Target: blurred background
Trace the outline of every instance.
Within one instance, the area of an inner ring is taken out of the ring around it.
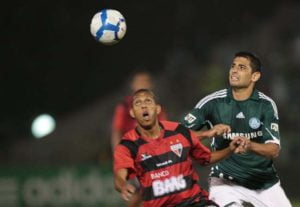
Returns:
[[[39,1],[35,0],[23,1],[17,0],[4,2],[1,7],[1,59],[0,82],[1,105],[0,110],[0,207],[19,206],[121,206],[118,194],[113,190],[111,167],[111,124],[115,105],[129,92],[128,85],[130,74],[139,69],[146,69],[152,73],[155,84],[155,89],[171,120],[177,121],[204,96],[213,91],[227,87],[227,73],[234,53],[241,50],[249,50],[258,54],[263,62],[263,77],[257,87],[275,100],[279,109],[282,143],[281,155],[275,162],[283,186],[289,198],[295,203],[300,199],[299,186],[300,162],[299,115],[300,95],[300,2],[289,0],[276,1],[266,0],[239,1],[235,0],[224,1],[218,0],[205,1],[155,0],[92,0],[88,1],[50,0]],[[94,14],[105,7],[119,10],[127,20],[127,33],[122,41],[112,46],[105,46],[96,42],[89,32],[90,21]],[[53,132],[44,136],[34,135],[31,130],[33,121],[41,114],[51,115],[56,122],[52,124]],[[200,168],[202,186],[207,187],[208,169]]]

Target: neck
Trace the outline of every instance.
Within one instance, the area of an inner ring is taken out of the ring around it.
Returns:
[[[161,127],[160,127],[158,122],[156,122],[155,125],[150,128],[146,128],[141,126],[138,126],[138,130],[140,134],[144,137],[153,138],[151,139],[156,139],[160,137],[161,133]]]
[[[248,87],[246,88],[232,88],[232,93],[235,100],[240,101],[247,100],[251,95],[254,89],[253,87]]]

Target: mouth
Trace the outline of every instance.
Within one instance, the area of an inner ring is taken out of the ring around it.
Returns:
[[[146,111],[144,112],[143,112],[142,116],[145,121],[149,121],[150,120],[150,116],[148,112]]]
[[[238,81],[240,79],[236,76],[232,75],[231,78],[232,81]]]

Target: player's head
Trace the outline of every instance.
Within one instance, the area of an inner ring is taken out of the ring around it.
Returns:
[[[261,75],[261,62],[259,58],[257,56],[252,53],[248,52],[239,52],[234,55],[234,57],[230,68],[229,75],[229,82],[231,87],[236,88],[243,88],[254,87],[256,82],[260,79]]]
[[[157,103],[155,95],[150,89],[140,89],[136,91],[135,91],[133,95],[132,106],[130,110],[130,115],[134,118],[136,119],[138,125],[144,128],[145,129],[150,129],[154,127],[158,122],[158,117],[156,116],[160,113],[161,109],[160,105],[158,104]]]
[[[130,86],[132,91],[134,92],[140,89],[152,89],[153,86],[151,74],[149,72],[145,71],[137,71],[139,72],[135,72],[132,76]]]

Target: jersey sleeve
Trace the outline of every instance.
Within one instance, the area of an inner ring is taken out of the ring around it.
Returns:
[[[273,101],[273,105],[272,103],[269,103],[266,107],[264,114],[264,117],[262,121],[263,127],[263,138],[265,143],[275,143],[279,145],[280,145],[280,139],[279,124],[279,120],[277,107]]]
[[[136,171],[134,163],[134,159],[133,159],[131,154],[129,150],[126,146],[120,144],[116,146],[114,153],[114,172],[115,172],[120,169],[124,169],[122,168],[128,169],[129,173],[129,177],[133,177],[134,176]]]
[[[191,151],[191,155],[196,161],[202,165],[205,165],[209,163],[210,161],[211,156],[211,152],[207,147],[202,144],[192,131],[191,132],[192,144]]]
[[[201,129],[202,128],[207,124],[206,120],[208,120],[208,116],[210,113],[211,107],[209,102],[199,107],[197,103],[196,107],[189,112],[181,119],[181,123],[188,128],[196,131]],[[200,100],[199,104],[201,102]]]

